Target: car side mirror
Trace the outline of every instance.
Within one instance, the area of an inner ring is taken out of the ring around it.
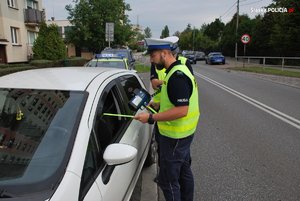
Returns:
[[[105,161],[108,165],[121,165],[127,163],[131,161],[136,157],[137,153],[137,149],[134,147],[130,145],[118,143],[114,143],[116,144],[110,144],[105,150],[103,157]]]

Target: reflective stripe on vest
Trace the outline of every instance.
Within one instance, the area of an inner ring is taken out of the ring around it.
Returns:
[[[194,77],[189,70],[185,65],[177,65],[172,68],[170,72],[166,76],[161,91],[161,96],[160,111],[158,112],[163,112],[175,107],[169,99],[167,92],[167,87],[168,81],[171,76],[175,71],[179,70],[183,72],[187,77],[189,77],[192,82],[193,88],[192,94],[189,100],[188,112],[186,116],[175,120],[169,121],[161,121],[157,122],[159,129],[160,133],[165,136],[176,139],[187,137],[195,132],[199,119],[200,114],[198,100],[198,89],[197,84]]]

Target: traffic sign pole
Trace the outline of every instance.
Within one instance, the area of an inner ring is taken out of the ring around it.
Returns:
[[[241,38],[241,41],[244,45],[244,58],[246,54],[246,46],[251,40],[251,38],[249,34],[243,34]],[[243,67],[245,67],[245,57],[243,60]]]
[[[105,38],[106,42],[107,40],[109,44],[109,48],[110,46],[111,41],[114,41],[114,23],[106,23]]]
[[[246,54],[246,44],[244,44],[244,58]],[[245,57],[243,60],[243,67],[245,67]]]

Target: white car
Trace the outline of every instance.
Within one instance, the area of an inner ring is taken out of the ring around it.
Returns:
[[[104,113],[135,115],[137,111],[132,111],[127,104],[132,97],[135,88],[145,88],[144,84],[135,72],[126,70],[107,68],[91,68],[71,67],[69,68],[50,68],[25,71],[0,77],[0,198],[14,198],[11,200],[28,200],[32,201],[41,200],[60,201],[64,200],[103,201],[114,201],[129,200],[147,156],[152,156],[151,144],[152,140],[149,124],[143,124],[131,118],[104,115]]]

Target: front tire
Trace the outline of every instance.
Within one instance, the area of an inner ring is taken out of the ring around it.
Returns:
[[[144,167],[149,167],[153,164],[156,163],[157,159],[157,141],[156,143],[155,139],[154,135],[153,135],[150,146],[147,157],[144,164]]]

